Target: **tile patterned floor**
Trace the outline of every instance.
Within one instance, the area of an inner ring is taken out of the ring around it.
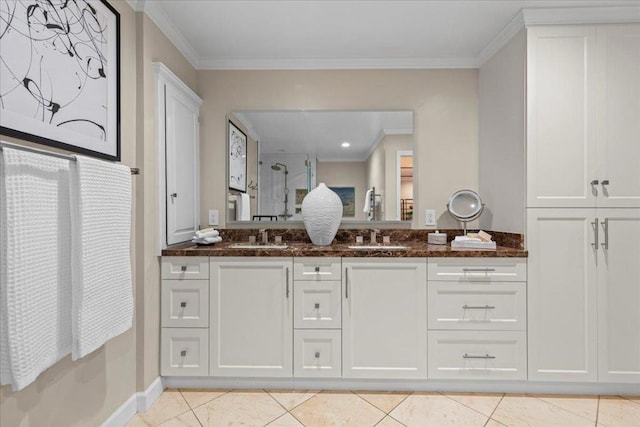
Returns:
[[[428,426],[501,427],[505,426],[552,427],[640,427],[640,397],[491,394],[459,393],[306,391],[298,390],[209,390],[167,389],[147,412],[136,415],[126,427],[152,426],[175,427],[245,426],[294,427],[355,426],[397,427]]]

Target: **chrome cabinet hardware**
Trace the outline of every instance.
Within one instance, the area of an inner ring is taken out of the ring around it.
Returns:
[[[182,350],[180,353],[181,357],[185,357],[187,355],[187,351],[186,350]]]
[[[315,309],[320,309],[320,305],[319,303],[315,303],[314,306]]]
[[[599,235],[598,222],[598,218],[596,217],[594,222],[591,222],[591,224],[594,228],[594,243],[590,244],[596,249],[598,249],[599,243]]]
[[[466,352],[463,356],[463,359],[494,359],[497,357],[488,354],[482,355],[468,355]]]
[[[593,186],[597,185],[599,184],[599,180],[593,180],[589,183]]]
[[[602,247],[605,249],[608,249],[608,228],[609,218],[605,218],[603,222],[600,223],[603,225],[605,235],[604,236],[604,243],[602,243]]]
[[[288,300],[289,296],[289,269],[287,266],[286,271],[286,297]]]
[[[494,272],[495,270],[495,268],[463,268],[463,272]]]
[[[187,268],[186,264],[185,266],[184,264],[182,267],[181,265],[181,270],[182,272],[186,272]]]
[[[320,266],[316,266],[315,268],[315,272],[320,272]]]
[[[320,358],[320,352],[315,352],[314,356],[316,359]]]
[[[170,196],[172,199],[177,198],[178,194],[177,196],[177,193],[173,192],[175,193],[171,193]]]
[[[609,185],[610,183],[611,182],[607,179],[601,181],[601,185]]]
[[[180,307],[183,308],[185,308],[187,306],[187,302],[184,302],[184,301],[180,303]]]
[[[491,310],[495,309],[495,306],[491,306],[487,305],[483,306],[469,306],[465,304],[462,308],[466,310],[471,309],[482,309]]]
[[[316,270],[312,272],[303,272],[302,275],[314,275],[312,276],[321,275],[331,275],[331,272],[320,272],[319,269],[319,267],[316,267],[318,270]]]
[[[349,283],[348,272],[348,268],[349,267],[345,268],[345,299],[348,299],[349,297],[349,292],[348,294],[349,288]]]

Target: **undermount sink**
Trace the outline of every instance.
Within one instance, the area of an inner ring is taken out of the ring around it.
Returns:
[[[287,244],[233,244],[229,246],[230,248],[239,249],[280,249],[280,250],[289,248]]]
[[[350,249],[363,250],[405,250],[410,248],[408,246],[398,245],[352,245],[347,247]]]

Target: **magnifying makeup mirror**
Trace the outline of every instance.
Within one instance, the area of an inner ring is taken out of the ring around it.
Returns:
[[[476,219],[480,216],[484,209],[484,205],[478,193],[471,190],[459,190],[452,194],[446,206],[452,217],[463,223],[464,231],[465,237],[467,233],[467,223]]]

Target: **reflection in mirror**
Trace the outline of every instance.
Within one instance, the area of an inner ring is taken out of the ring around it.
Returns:
[[[413,158],[414,128],[412,111],[237,111],[229,114],[228,119],[247,134],[247,191],[245,195],[230,188],[228,196],[228,221],[302,221],[301,206],[303,197],[322,181],[340,196],[343,202],[343,221],[411,221],[413,209]]]

